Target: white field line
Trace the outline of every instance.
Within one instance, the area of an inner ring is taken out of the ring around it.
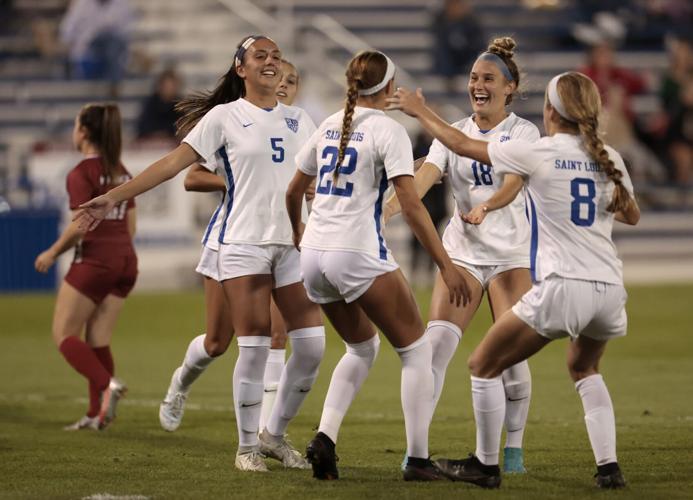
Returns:
[[[149,500],[151,497],[140,495],[113,495],[109,493],[97,493],[82,498],[82,500]]]

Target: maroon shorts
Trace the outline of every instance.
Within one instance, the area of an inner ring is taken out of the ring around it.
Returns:
[[[135,285],[137,274],[137,258],[135,254],[117,257],[111,257],[105,260],[98,260],[86,258],[79,262],[73,262],[65,277],[65,281],[97,304],[101,303],[107,295],[111,294],[125,299]]]

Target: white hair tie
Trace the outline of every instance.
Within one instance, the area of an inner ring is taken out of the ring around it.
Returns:
[[[389,81],[394,78],[396,68],[394,64],[390,58],[386,55],[381,52],[377,52],[383,55],[386,59],[387,63],[387,68],[384,77],[382,81],[376,85],[366,89],[359,90],[358,95],[364,96],[368,95],[372,95],[376,93],[385,88]]]
[[[547,92],[548,100],[552,107],[557,111],[560,116],[569,121],[574,122],[575,120],[568,114],[560,97],[557,90],[557,84],[561,77],[569,73],[562,73],[552,78],[547,87]]]

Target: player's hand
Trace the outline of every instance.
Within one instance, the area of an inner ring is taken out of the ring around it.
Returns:
[[[417,88],[415,92],[413,92],[403,87],[398,87],[392,97],[387,98],[387,103],[386,110],[400,110],[410,116],[414,117],[418,116],[425,107],[425,100],[421,88]]]
[[[460,271],[454,264],[451,263],[445,270],[441,269],[441,276],[448,288],[449,294],[449,300],[451,304],[454,303],[458,308],[461,304],[465,306],[471,301],[471,292],[463,275]]]
[[[80,210],[75,213],[72,221],[77,221],[79,229],[90,231],[96,228],[99,224],[115,206],[116,202],[109,197],[107,193],[89,201],[79,206]]]
[[[470,224],[478,225],[482,223],[486,216],[488,212],[488,207],[485,205],[479,205],[473,208],[468,214],[460,214],[463,221]]]
[[[305,197],[306,201],[311,201],[315,198],[316,188],[316,180],[314,179],[309,185],[306,191],[305,192]]]
[[[394,214],[393,214],[389,204],[386,203],[383,208],[383,224],[387,224],[388,222]]]
[[[56,258],[50,250],[46,250],[37,256],[35,261],[34,266],[37,271],[41,273],[47,273],[50,268],[55,262]]]
[[[302,239],[305,228],[305,225],[302,221],[299,226],[298,231],[294,231],[293,234],[293,243],[296,249],[300,252],[300,243]]]

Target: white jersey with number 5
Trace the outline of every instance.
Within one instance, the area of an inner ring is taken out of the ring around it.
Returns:
[[[405,129],[382,111],[368,108],[355,107],[350,137],[336,183],[332,182],[336,165],[342,123],[343,111],[334,114],[323,122],[296,158],[298,168],[305,174],[318,177],[311,213],[300,246],[321,250],[341,250],[363,252],[384,260],[393,260],[382,236],[382,207],[384,193],[388,186],[388,180],[401,175],[413,176],[413,160],[411,143]]]
[[[456,209],[445,232],[443,240],[446,250],[452,258],[476,265],[494,265],[513,264],[529,267],[529,226],[526,215],[524,197],[520,193],[512,203],[500,210],[489,213],[482,225],[464,224],[459,214],[469,212],[471,208],[488,200],[500,187],[502,181],[496,173],[497,168],[457,155],[446,147],[438,140],[434,140],[425,161],[436,166],[443,174],[447,173],[456,203]],[[471,116],[452,124],[471,138],[489,142],[503,142],[516,139],[524,139],[533,143],[540,138],[540,133],[534,124],[512,113],[491,130],[480,130]]]
[[[613,196],[614,184],[582,147],[579,135],[557,134],[532,143],[520,140],[489,144],[488,152],[497,174],[513,173],[525,177],[531,226],[531,245],[530,256],[534,281],[541,281],[553,275],[566,278],[622,284],[622,265],[611,237],[614,215],[606,210]],[[632,196],[633,187],[621,156],[613,149],[606,146],[610,158],[623,174],[623,184]]]
[[[315,130],[314,123],[302,109],[277,103],[276,107],[269,109],[259,108],[242,98],[232,102],[216,106],[209,111],[183,140],[203,158],[205,167],[212,171],[219,165],[223,168],[227,191],[224,200],[210,222],[212,228],[218,227],[218,235],[210,233],[208,237],[216,238],[219,243],[276,244],[292,245],[292,234],[285,203],[286,190],[295,170],[294,157]]]

